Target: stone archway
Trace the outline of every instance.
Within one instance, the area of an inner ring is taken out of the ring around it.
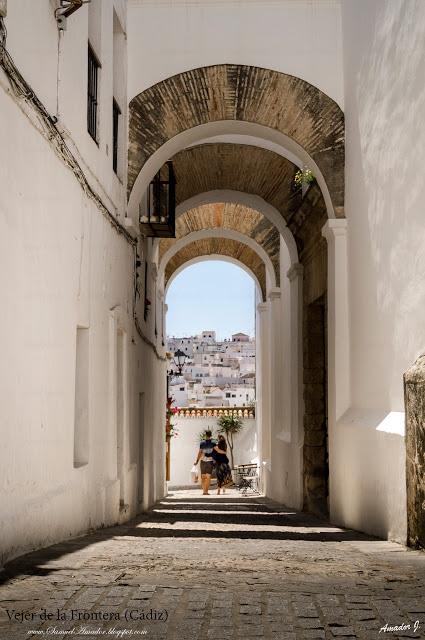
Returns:
[[[165,279],[164,283],[166,288],[169,279],[173,276],[174,272],[186,263],[200,257],[207,256],[224,256],[233,258],[238,262],[242,263],[255,277],[259,284],[263,300],[265,300],[267,291],[266,276],[266,268],[264,263],[256,252],[250,247],[233,239],[226,238],[207,237],[203,239],[194,241],[183,247],[169,259],[165,267],[164,274]]]
[[[293,179],[298,167],[285,158],[272,151],[253,146],[228,143],[212,143],[193,146],[178,153],[172,157],[176,180],[176,205],[201,193],[212,191],[231,189],[235,191],[249,193],[260,197],[278,210],[285,220],[301,203],[301,192],[293,190]]]
[[[288,269],[294,264],[298,262],[298,252],[295,240],[292,234],[280,212],[262,198],[256,195],[250,193],[228,189],[214,190],[201,193],[182,202],[176,207],[176,219],[188,211],[202,206],[216,204],[226,203],[226,206],[235,205],[250,209],[259,213],[274,226],[282,237],[283,241],[281,248],[281,258]]]
[[[129,195],[143,166],[152,155],[170,139],[185,131],[210,122],[227,121],[240,121],[254,123],[276,130],[287,136],[306,151],[319,168],[325,179],[336,215],[341,215],[344,195],[344,119],[342,111],[334,101],[314,86],[299,78],[271,70],[235,64],[225,64],[195,69],[171,77],[147,89],[132,99],[130,103],[128,185]]]
[[[232,238],[232,233],[235,239],[249,245],[258,252],[262,252],[262,258],[266,265],[271,281],[271,287],[280,286],[280,235],[275,226],[258,211],[246,206],[235,203],[220,202],[203,205],[187,210],[176,218],[176,239],[161,239],[159,245],[159,256],[160,264],[168,254],[182,240],[195,235],[199,238],[203,235]]]
[[[268,296],[264,263],[255,252],[248,257],[246,244],[227,238],[199,238],[187,244],[171,257],[165,269],[165,282],[186,263],[206,255],[224,255],[241,260],[254,272],[262,290],[263,312],[268,314],[276,339],[272,366],[281,369],[277,352],[285,342],[286,358],[290,365],[289,381],[283,383],[281,376],[275,377],[272,402],[273,444],[271,448],[271,462],[274,468],[287,464],[295,479],[291,491],[283,474],[271,491],[277,499],[289,498],[293,504],[299,504],[300,491],[297,487],[298,462],[292,466],[300,450],[304,452],[303,502],[309,509],[323,513],[327,506],[327,495],[317,496],[319,484],[327,489],[327,467],[316,462],[323,457],[323,442],[327,443],[327,404],[319,418],[314,409],[318,385],[325,383],[320,393],[326,394],[328,360],[332,384],[329,414],[334,423],[339,411],[337,385],[347,377],[337,375],[337,365],[345,360],[335,355],[343,343],[337,339],[337,332],[346,330],[345,303],[337,306],[336,297],[341,295],[341,284],[345,271],[332,255],[337,246],[330,234],[339,233],[340,227],[328,224],[328,248],[321,231],[328,219],[344,216],[344,117],[338,105],[316,88],[298,78],[263,69],[233,65],[219,65],[182,73],[157,84],[135,97],[130,104],[129,195],[129,213],[134,217],[142,200],[143,189],[164,160],[172,159],[177,177],[177,214],[184,216],[190,207],[218,201],[210,194],[229,193],[256,199],[272,211],[276,226],[287,243],[288,264],[275,280],[282,287]],[[292,189],[294,172],[304,164],[312,168],[317,181],[302,197]],[[270,142],[269,148],[230,140],[214,140],[214,136],[233,134]],[[330,357],[323,356],[318,371],[311,372],[310,364],[318,343],[329,346]],[[283,341],[278,329],[282,295],[286,299],[289,317]],[[282,419],[280,400],[282,383],[290,389],[288,416]],[[306,365],[302,368],[301,326],[304,330],[304,354]],[[297,390],[302,387],[306,412]],[[323,434],[313,433],[320,420]],[[324,477],[317,483],[319,465]],[[287,156],[274,150],[278,148],[288,150]],[[327,340],[326,333],[328,325],[331,329],[331,339]],[[336,322],[336,308],[343,312]],[[331,258],[328,274],[328,251]],[[326,321],[327,308],[331,322]],[[332,285],[329,297],[328,282]]]

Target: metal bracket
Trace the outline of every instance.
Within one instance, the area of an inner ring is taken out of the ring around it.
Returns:
[[[59,8],[55,10],[55,15],[58,27],[60,30],[65,31],[67,23],[67,18],[84,5],[92,1],[90,0],[60,0],[60,4]]]

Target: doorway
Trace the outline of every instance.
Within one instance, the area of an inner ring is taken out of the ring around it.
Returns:
[[[329,476],[328,443],[327,398],[327,384],[326,305],[326,296],[322,295],[313,302],[304,307],[304,341],[303,358],[304,380],[304,444],[303,453],[304,475],[304,490],[303,509],[317,515],[327,517],[329,513]]]

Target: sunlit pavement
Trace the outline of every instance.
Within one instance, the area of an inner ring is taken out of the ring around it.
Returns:
[[[1,575],[0,599],[1,603],[0,638],[63,637],[66,630],[73,638],[145,636],[154,639],[191,639],[263,638],[279,640],[339,638],[425,637],[425,554],[407,550],[397,544],[380,541],[349,530],[340,529],[306,514],[297,513],[262,497],[241,495],[234,489],[221,496],[202,496],[199,490],[172,492],[147,514],[128,524],[107,529],[30,554],[9,564]],[[33,612],[33,619],[20,620],[20,611]],[[18,619],[8,620],[14,610]]]

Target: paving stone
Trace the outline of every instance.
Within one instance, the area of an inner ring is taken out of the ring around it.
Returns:
[[[216,614],[219,615],[229,615],[229,613],[232,609],[233,607],[233,603],[229,603],[225,605],[224,603],[218,606],[217,604],[213,604],[211,608],[211,612]]]
[[[370,597],[368,596],[346,594],[345,598],[347,602],[360,604],[358,603],[369,604],[370,602]]]
[[[376,620],[376,616],[374,612],[371,610],[351,610],[348,612],[350,620],[355,621],[357,621]]]
[[[319,618],[297,618],[296,621],[296,625],[304,629],[323,629],[323,624]]]
[[[189,602],[188,605],[188,609],[194,611],[201,610],[205,610],[206,606],[206,602]]]
[[[211,537],[201,538],[180,537],[178,532],[186,518],[184,508],[180,509],[176,536],[168,514],[157,511],[140,517],[137,522],[137,535],[128,536],[128,525],[124,526],[125,535],[120,538],[119,527],[97,533],[95,546],[89,536],[83,555],[70,541],[58,546],[58,554],[67,561],[49,560],[49,554],[55,547],[21,559],[0,575],[0,639],[22,639],[29,627],[8,622],[4,609],[10,608],[40,611],[42,607],[111,612],[122,612],[126,609],[168,611],[168,621],[103,622],[100,626],[133,629],[147,628],[149,640],[228,640],[264,638],[268,640],[327,640],[334,638],[370,640],[379,637],[379,631],[386,621],[394,625],[398,621],[424,620],[421,632],[425,629],[425,602],[423,592],[425,577],[424,554],[412,554],[402,549],[396,554],[386,550],[387,543],[379,542],[379,551],[364,553],[350,543],[353,532],[342,532],[339,542],[326,539],[327,525],[304,514],[298,514],[288,520],[282,507],[261,498],[243,500],[236,492],[226,495],[226,501],[236,498],[238,506],[223,506],[221,510],[231,510],[233,519],[223,524],[207,512],[194,522],[188,510],[186,531],[195,526],[207,530]],[[152,530],[165,523],[171,537],[152,536]],[[169,499],[171,505],[178,504],[180,494]],[[32,628],[47,628],[45,623],[38,621]],[[44,575],[38,575],[32,568],[43,567]],[[60,625],[64,631],[71,625],[69,621]],[[184,503],[193,499],[183,492]],[[405,557],[409,562],[408,572],[403,563]],[[405,632],[393,637],[411,637]],[[149,529],[149,536],[143,536],[144,527]],[[368,541],[368,549],[373,549],[374,541]],[[227,537],[219,538],[224,530]],[[295,529],[298,539],[292,538]],[[197,512],[201,506],[195,502]]]
[[[240,614],[255,615],[261,615],[262,611],[261,609],[261,605],[249,605],[244,604],[240,605],[239,610]]]
[[[224,640],[228,638],[232,638],[234,637],[234,633],[232,628],[220,628],[219,635],[216,628],[212,628],[214,629],[209,629],[207,633],[209,639],[210,638],[216,640],[218,640],[218,637],[223,639]]]
[[[331,625],[330,630],[333,636],[338,637],[348,637],[352,638],[357,636],[356,635],[354,629],[351,627],[332,627]]]
[[[316,608],[314,607],[299,607],[293,606],[296,617],[312,618],[316,618],[318,616],[318,612]]]
[[[320,640],[325,639],[325,630],[323,629],[311,629],[309,630],[304,630],[302,633],[302,638],[306,640]]]
[[[281,617],[277,620],[269,623],[269,629],[273,632],[279,632],[283,630],[284,628],[285,632],[290,632],[294,631],[294,626],[286,621],[287,620],[283,621]]]
[[[210,618],[211,622],[218,626],[228,626],[233,623],[232,622],[231,614],[228,614],[224,615],[217,615],[215,616],[211,615]]]
[[[238,627],[238,636],[243,637],[264,637],[264,627],[261,625],[247,625],[249,626]]]
[[[186,618],[189,619],[200,619],[205,617],[205,611],[201,611],[203,610],[199,611],[188,611],[186,614]]]

